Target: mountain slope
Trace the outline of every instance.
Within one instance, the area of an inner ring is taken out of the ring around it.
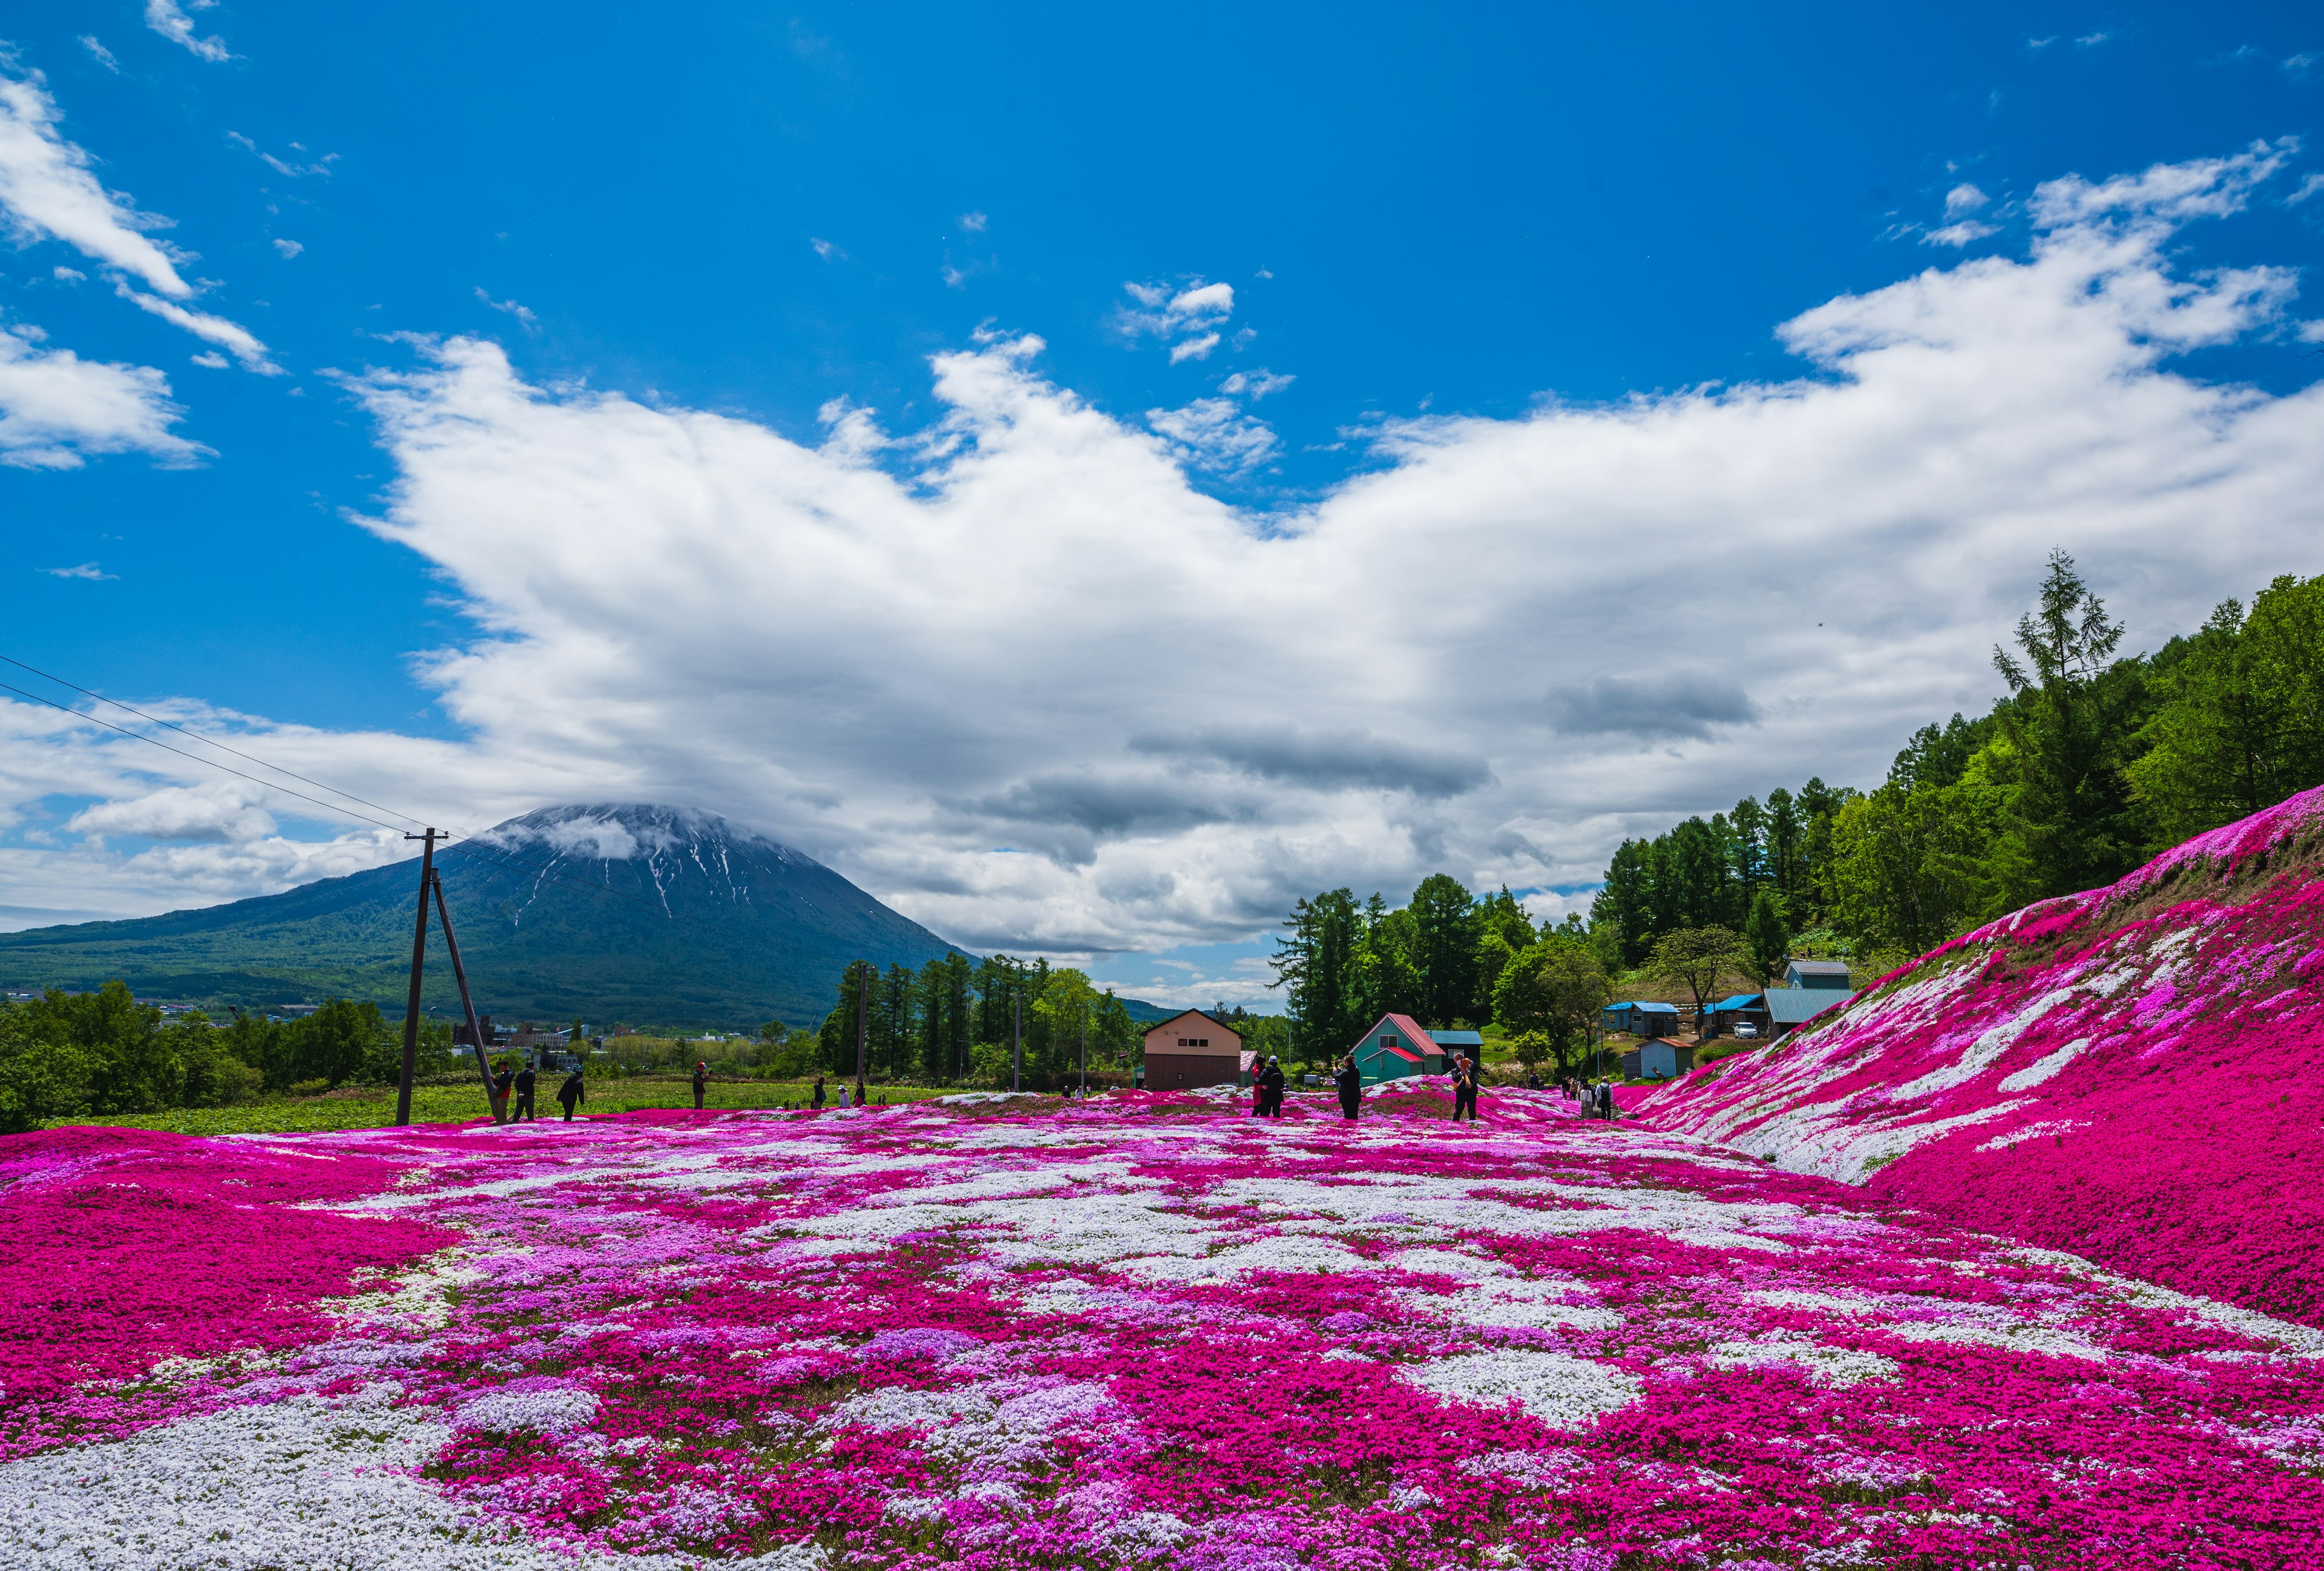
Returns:
[[[1787,1168],[1854,1183],[1996,1233],[2069,1250],[2153,1281],[2324,1324],[2324,1165],[2317,1156],[2324,1098],[2316,1070],[2324,1020],[2324,788],[2177,847],[2109,888],[2039,903],[1938,948],[1783,1043],[1700,1069],[1643,1104],[1644,1124],[1728,1142]]]
[[[438,854],[445,889],[478,1009],[503,1017],[733,1027],[777,1017],[797,1025],[820,1022],[844,966],[858,957],[916,966],[954,947],[807,856],[711,815],[660,806],[567,806],[530,812]],[[0,976],[11,986],[88,988],[119,976],[143,995],[254,1008],[334,994],[376,1001],[394,1017],[402,1015],[418,878],[415,860],[251,900],[135,920],[80,924],[0,935]],[[456,1016],[459,1003],[433,913],[425,1000],[438,1014]]]

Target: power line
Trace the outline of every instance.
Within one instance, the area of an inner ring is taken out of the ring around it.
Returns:
[[[139,717],[290,778],[416,824],[421,821],[418,818],[277,765],[162,718],[150,715],[133,707],[1,653],[0,661],[95,699],[124,710]]]
[[[6,691],[248,781],[255,785],[400,834],[405,832],[401,825],[392,824],[247,773],[38,694],[0,681],[0,691]],[[560,873],[553,865],[534,862],[500,846],[485,852],[480,834],[456,828],[454,838],[470,854],[508,869],[524,871],[603,898],[622,901],[674,921],[706,927],[715,926],[700,919],[682,916],[659,904]],[[421,819],[313,780],[150,715],[2,654],[0,660],[74,690],[294,779],[418,824]]]

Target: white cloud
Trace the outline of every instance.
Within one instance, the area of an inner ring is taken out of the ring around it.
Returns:
[[[193,310],[133,289],[124,281],[115,281],[116,294],[136,306],[232,353],[245,368],[267,376],[282,374],[268,358],[265,346],[246,329],[225,318]]]
[[[112,581],[117,579],[117,575],[103,572],[98,563],[92,561],[68,568],[55,568],[37,569],[48,575],[60,578],[93,581]]]
[[[145,366],[84,361],[67,349],[42,348],[37,329],[20,327],[0,333],[0,466],[57,469],[81,467],[87,454],[143,451],[168,464],[188,464],[208,451],[169,430],[183,413],[171,400],[169,384],[161,371]]]
[[[1972,220],[1963,220],[1923,233],[1921,243],[1960,247],[1999,232],[1994,226]]]
[[[2312,51],[2305,51],[2290,56],[2281,62],[2281,69],[2297,79],[2305,79],[2320,59],[2324,60],[2324,56]]]
[[[1278,451],[1277,438],[1263,422],[1242,415],[1239,406],[1227,398],[1197,400],[1180,409],[1148,411],[1148,423],[1169,442],[1181,460],[1216,473],[1238,476],[1248,473]]]
[[[83,34],[78,36],[78,41],[98,64],[114,74],[120,74],[121,69],[119,62],[110,51],[93,35]]]
[[[2087,34],[2079,36],[2073,41],[2077,47],[2085,48],[2094,48],[2109,41],[2114,36],[2110,32],[2098,31]]]
[[[318,160],[300,166],[262,150],[254,139],[238,132],[227,131],[226,139],[249,152],[279,173],[293,179],[311,175],[330,175],[330,166],[341,157],[337,153],[328,154]],[[306,150],[294,142],[290,147],[303,155]]]
[[[538,328],[538,319],[535,313],[514,300],[496,300],[479,285],[475,291],[476,298],[493,310],[512,316],[529,331]]]
[[[145,19],[148,28],[206,60],[222,62],[234,58],[222,41],[215,35],[205,39],[196,36],[193,22],[176,0],[146,0]],[[212,9],[217,0],[187,0],[192,11]]]
[[[300,242],[282,238],[276,238],[271,243],[286,260],[296,258],[306,249]]]
[[[150,287],[174,299],[187,299],[194,291],[178,273],[170,256],[142,231],[169,226],[171,220],[137,211],[128,199],[104,190],[91,171],[88,153],[58,135],[59,109],[40,72],[17,76],[0,73],[0,200],[21,244],[49,237],[65,242],[88,256],[143,279]]]
[[[2303,177],[2296,188],[2285,199],[2287,205],[2298,205],[2302,203],[2324,190],[2324,172],[2312,172]]]
[[[1294,894],[1343,883],[1401,898],[1428,871],[1530,891],[1586,886],[1618,840],[1807,776],[1872,784],[1913,727],[1992,700],[1988,652],[2028,605],[2050,546],[2073,551],[2144,648],[2199,624],[2215,601],[2307,564],[2324,525],[2324,390],[2204,384],[2169,357],[2180,349],[2282,329],[2289,274],[2262,266],[2184,275],[2173,228],[2245,200],[2264,155],[2043,187],[2025,250],[1958,263],[1818,306],[1779,329],[1811,370],[1796,379],[1582,406],[1551,400],[1520,419],[1452,416],[1370,428],[1375,464],[1306,504],[1253,517],[1192,485],[1202,433],[1234,430],[1235,405],[1160,411],[1179,434],[1124,423],[1041,375],[1037,340],[992,337],[933,362],[937,428],[890,444],[866,411],[838,408],[820,448],[742,419],[524,383],[493,343],[456,338],[355,382],[399,476],[375,528],[440,572],[484,630],[425,668],[462,741],[263,728],[251,749],[382,801],[448,803],[470,826],[574,797],[678,800],[727,813],[805,849],[960,942],[1052,953],[1223,940],[1268,930]],[[51,793],[112,802],[198,778],[129,773],[131,744],[39,721],[0,705],[1,811]],[[176,864],[0,860],[35,890],[152,891],[155,905],[237,894],[286,873],[196,842]],[[1621,607],[1684,607],[1639,626]]]
[[[1217,328],[1230,319],[1234,304],[1233,287],[1225,283],[1205,283],[1199,280],[1181,287],[1129,282],[1123,286],[1139,309],[1125,308],[1116,315],[1115,326],[1127,337],[1176,338],[1168,356],[1173,364],[1206,357],[1221,340]],[[1239,334],[1238,347],[1246,340]]]
[[[1276,374],[1263,367],[1247,372],[1236,372],[1221,382],[1221,392],[1234,396],[1247,396],[1256,401],[1288,387],[1296,379],[1295,374]]]
[[[839,246],[818,237],[810,237],[810,245],[819,258],[827,262],[834,259],[845,260],[848,254]]]
[[[226,369],[231,363],[222,355],[213,352],[200,352],[190,356],[192,363],[208,369]]]
[[[77,269],[60,264],[52,268],[52,276],[56,282],[76,283],[86,281],[87,275]]]
[[[981,211],[972,211],[961,216],[958,221],[963,229],[971,233],[983,233],[988,229],[989,220],[987,215]]]
[[[89,837],[100,846],[106,836],[225,843],[245,843],[274,835],[279,827],[272,817],[250,799],[250,786],[229,780],[192,787],[165,787],[134,798],[104,802],[82,810],[67,821],[66,829]]]
[[[1985,207],[1991,199],[1979,188],[1970,182],[1960,182],[1947,192],[1945,202],[1945,217],[1952,218]]]

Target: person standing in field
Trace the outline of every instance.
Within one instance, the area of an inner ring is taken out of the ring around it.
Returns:
[[[850,1093],[848,1085],[843,1081],[837,1089],[836,1103],[838,1110],[845,1111],[850,1107]]]
[[[811,1101],[811,1108],[817,1110],[823,1109],[826,1102],[826,1090],[824,1077],[818,1076],[813,1086]]]
[[[513,1087],[516,1096],[516,1103],[512,1114],[512,1122],[537,1120],[536,1095],[537,1073],[529,1059],[520,1067],[513,1077]]]
[[[555,1094],[563,1109],[564,1121],[572,1122],[576,1106],[586,1100],[582,1069],[577,1063]]]
[[[496,1069],[492,1079],[490,1095],[496,1116],[505,1109],[512,1090],[513,1073],[504,1060]]]
[[[1342,1058],[1335,1069],[1333,1077],[1337,1086],[1344,1120],[1352,1121],[1358,1119],[1360,1102],[1361,1075],[1351,1055]]]
[[[1472,1123],[1476,1118],[1476,1088],[1475,1069],[1471,1060],[1464,1054],[1456,1059],[1453,1078],[1454,1104],[1452,1117],[1454,1122],[1460,1122],[1465,1114]]]
[[[709,1076],[706,1061],[697,1061],[692,1078],[692,1085],[695,1110],[704,1110],[706,1095]]]
[[[864,1082],[859,1077],[854,1087],[854,1095],[855,1105],[860,1109],[866,1108],[871,1104]]]
[[[1280,1118],[1282,1111],[1285,1093],[1286,1077],[1280,1066],[1279,1058],[1269,1057],[1262,1077],[1265,1103],[1264,1110],[1267,1116]]]

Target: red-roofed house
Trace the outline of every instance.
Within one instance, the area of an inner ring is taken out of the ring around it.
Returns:
[[[1406,1014],[1391,1013],[1382,1016],[1351,1049],[1360,1073],[1367,1084],[1422,1074],[1443,1074],[1448,1070],[1444,1051],[1418,1022]]]

